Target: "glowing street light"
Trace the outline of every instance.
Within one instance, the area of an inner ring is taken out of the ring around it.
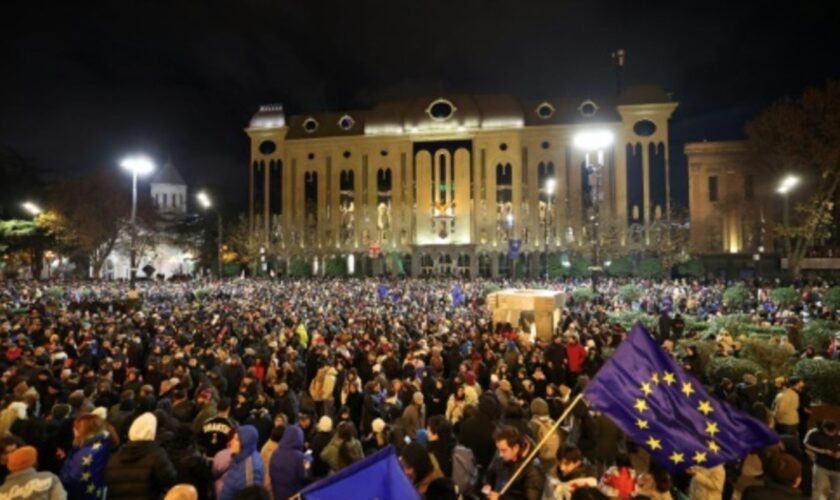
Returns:
[[[547,282],[549,276],[548,257],[549,235],[549,226],[551,222],[552,206],[552,196],[555,190],[556,182],[554,178],[550,178],[545,181],[546,201],[546,205],[544,227],[544,253],[543,257],[544,263],[544,277]]]
[[[782,179],[777,189],[777,193],[781,194],[783,198],[783,225],[785,230],[789,229],[789,193],[800,183],[800,177],[790,174]],[[785,250],[788,258],[790,258],[791,248],[791,243],[789,234],[786,232],[785,237]]]
[[[596,151],[605,149],[613,143],[614,137],[613,133],[608,130],[584,130],[576,133],[573,138],[573,144],[575,147],[584,151]]]
[[[223,238],[223,228],[221,212],[217,209],[213,209],[217,217],[217,268],[218,278],[222,280],[222,260],[223,250],[222,246]],[[204,191],[199,191],[196,195],[197,200],[203,209],[208,210],[213,208],[213,204],[209,195]]]
[[[26,201],[21,205],[23,209],[33,216],[37,216],[43,211],[40,206],[35,203],[30,201]]]
[[[120,163],[121,167],[132,174],[132,199],[131,222],[130,265],[130,288],[134,289],[136,278],[136,232],[137,186],[137,180],[138,176],[144,176],[153,172],[155,168],[154,162],[149,158],[142,155],[125,157]]]
[[[592,228],[590,232],[592,240],[592,286],[593,292],[597,292],[597,271],[601,269],[600,264],[600,242],[598,234],[599,224],[600,178],[600,170],[604,163],[604,150],[610,147],[614,141],[614,133],[607,129],[587,129],[576,133],[573,138],[573,143],[575,147],[585,152],[585,165],[591,176],[590,188],[591,206],[592,215],[588,218]],[[590,153],[595,153],[596,159],[595,163],[590,162]]]
[[[799,184],[800,180],[799,176],[791,175],[787,175],[780,183],[777,189],[777,193],[784,195],[788,194],[791,190]]]

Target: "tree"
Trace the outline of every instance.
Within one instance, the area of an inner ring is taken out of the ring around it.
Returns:
[[[131,206],[131,201],[120,187],[119,179],[111,171],[101,170],[89,175],[61,180],[50,189],[50,204],[57,214],[49,223],[51,228],[68,247],[89,258],[94,277],[98,277],[105,262],[115,247],[122,231],[126,228]]]
[[[776,103],[748,124],[746,128],[749,149],[753,162],[766,171],[779,177],[789,173],[796,173],[805,175],[814,181],[805,200],[795,206],[795,215],[787,227],[775,227],[777,234],[790,238],[792,243],[788,259],[788,268],[795,277],[799,276],[803,259],[810,248],[816,243],[828,237],[833,220],[833,209],[840,185],[840,80],[829,81],[825,88],[810,88],[797,100],[786,99]]]
[[[747,304],[751,298],[750,291],[742,285],[735,285],[737,286],[730,287],[725,290],[723,296],[723,302],[726,307],[731,309],[738,310],[742,309]]]
[[[261,242],[251,234],[247,215],[241,214],[234,225],[227,228],[225,232],[225,244],[230,250],[236,254],[236,259],[242,264],[256,269],[260,256]],[[228,261],[228,253],[223,254],[223,261]]]
[[[692,259],[677,265],[677,271],[680,275],[697,279],[702,278],[705,273],[704,263],[698,259]]]
[[[16,268],[20,264],[29,264],[33,278],[39,278],[43,265],[43,253],[47,246],[48,233],[34,220],[11,219],[13,220],[0,220],[0,247],[5,255],[11,256]]]
[[[795,288],[789,286],[787,287],[782,287],[776,288],[771,291],[770,297],[773,303],[775,303],[780,309],[789,309],[797,306],[801,303],[802,298]]]

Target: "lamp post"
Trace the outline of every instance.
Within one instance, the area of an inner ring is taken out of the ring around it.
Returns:
[[[130,288],[134,290],[136,278],[136,237],[137,233],[136,222],[137,198],[137,177],[147,175],[154,171],[155,167],[151,159],[144,156],[133,156],[125,158],[121,161],[120,166],[132,174],[132,197],[131,222],[130,257]]]
[[[600,241],[598,233],[599,227],[599,207],[601,195],[600,190],[600,170],[604,163],[604,150],[613,144],[613,133],[605,129],[600,130],[585,130],[577,133],[573,139],[574,146],[585,152],[585,166],[590,175],[590,185],[591,213],[587,219],[590,226],[590,234],[592,249],[592,264],[590,268],[592,275],[592,286],[593,292],[597,292],[597,273],[601,270],[600,263]],[[595,157],[595,163],[590,160],[593,153]]]
[[[556,183],[554,178],[548,178],[545,183],[545,189],[547,197],[546,200],[546,207],[544,229],[544,276],[546,281],[548,281],[549,277],[548,252],[549,242],[549,228],[552,218],[552,198]]]
[[[780,183],[776,191],[783,196],[783,225],[785,229],[785,252],[788,259],[790,258],[791,248],[791,244],[790,237],[788,233],[789,227],[789,194],[793,188],[797,186],[800,180],[799,177],[792,175],[787,175]]]
[[[508,241],[513,242],[514,238],[513,229],[514,217],[512,213],[508,213],[506,217],[506,224],[507,222],[509,236]],[[515,280],[515,262],[512,251],[512,247],[510,243],[509,244],[508,254],[510,262],[510,270],[511,278]]]
[[[222,259],[223,225],[221,212],[216,208],[212,210],[216,213],[217,219],[217,272],[219,279],[222,279]],[[202,208],[207,209],[213,208],[212,202],[209,196],[206,192],[202,191],[197,194],[197,199]]]

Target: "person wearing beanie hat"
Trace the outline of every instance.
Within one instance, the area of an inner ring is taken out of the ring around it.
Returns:
[[[11,473],[0,487],[0,498],[5,499],[24,498],[38,500],[62,500],[67,498],[67,494],[58,477],[50,472],[40,472],[35,469],[38,459],[37,450],[31,446],[24,446],[14,451],[7,456],[7,467]]]
[[[224,476],[222,489],[217,500],[233,500],[238,492],[246,487],[264,484],[264,465],[258,449],[259,434],[256,427],[249,425],[242,425],[236,432],[229,445],[232,457],[230,467]]]
[[[132,499],[160,499],[166,490],[176,482],[177,472],[167,453],[154,440],[157,433],[157,419],[154,414],[148,412],[139,416],[131,425],[129,432],[129,441],[109,458],[106,468],[105,477],[109,498]]]
[[[561,437],[557,429],[552,429],[554,423],[549,414],[549,405],[544,399],[537,397],[530,403],[530,409],[532,416],[528,424],[531,434],[537,444],[547,435],[551,435],[550,436],[539,452],[539,458],[546,470],[553,470],[556,462],[556,456],[561,444]]]
[[[333,429],[333,423],[331,417],[325,415],[320,418],[316,427],[317,432],[331,433]]]

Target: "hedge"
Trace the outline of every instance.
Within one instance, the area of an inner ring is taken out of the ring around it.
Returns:
[[[749,359],[730,357],[714,357],[709,363],[706,368],[705,372],[710,382],[716,387],[724,378],[727,378],[736,384],[740,382],[745,374],[756,374],[762,371],[761,366],[753,361]]]
[[[810,345],[814,347],[817,353],[821,355],[826,353],[827,349],[832,338],[836,332],[840,331],[840,324],[827,320],[814,320],[805,324],[803,331],[804,346]]]
[[[630,330],[637,322],[641,322],[644,327],[650,331],[658,326],[658,321],[656,317],[639,311],[622,311],[624,312],[612,313],[608,313],[608,319],[610,323],[620,325],[627,330]]]
[[[840,286],[835,286],[826,291],[826,292],[822,298],[823,303],[828,307],[834,310],[840,308]]]
[[[802,359],[796,365],[793,371],[793,375],[800,377],[805,381],[806,388],[814,401],[829,405],[840,405],[840,371],[840,362],[833,361],[822,359]]]
[[[795,361],[795,351],[789,343],[786,347],[771,344],[766,338],[758,337],[753,337],[745,340],[741,352],[743,358],[753,361],[760,366],[762,372],[772,378],[781,376],[785,377],[789,376],[794,367]]]
[[[618,291],[618,296],[621,301],[627,304],[629,304],[638,300],[642,297],[643,293],[641,288],[637,285],[633,284],[628,284],[620,287]]]
[[[576,303],[581,303],[590,302],[595,298],[595,293],[589,288],[579,287],[572,292],[572,297]]]
[[[741,310],[750,300],[752,296],[749,290],[742,285],[735,285],[737,286],[730,287],[725,290],[723,296],[723,302],[726,307],[737,310]]]
[[[793,308],[801,304],[802,298],[800,294],[793,287],[789,286],[787,287],[783,287],[772,289],[770,296],[772,302],[782,309],[788,309]]]

